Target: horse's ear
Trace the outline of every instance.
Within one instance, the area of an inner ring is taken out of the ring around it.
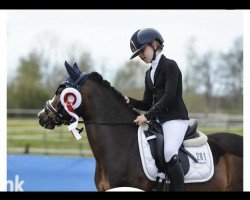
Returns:
[[[77,79],[79,76],[80,75],[76,72],[75,71],[65,60],[65,67],[69,75],[73,80],[77,80]]]
[[[73,68],[76,73],[81,74],[81,72],[77,64],[75,63],[74,62]]]
[[[67,67],[71,67],[66,60],[65,63],[64,63],[67,70]]]

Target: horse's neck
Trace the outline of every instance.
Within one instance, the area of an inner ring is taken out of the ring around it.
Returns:
[[[114,91],[112,91],[108,89],[93,81],[87,81],[86,83],[86,87],[83,88],[84,107],[82,113],[84,113],[87,119],[87,120],[105,122],[115,123],[118,122],[130,122],[132,123],[135,118],[134,114],[132,112],[124,102],[121,102],[122,100],[118,98]]]
[[[87,122],[85,125],[88,138],[92,151],[98,163],[103,166],[107,164],[107,160],[110,160],[110,162],[122,155],[126,157],[130,155],[124,155],[125,152],[129,152],[133,148],[137,149],[139,147],[136,146],[137,142],[136,138],[137,127],[133,125],[134,115],[125,104],[121,102],[113,92],[108,90],[93,82],[86,82],[86,86],[87,86],[83,92],[85,100],[85,104],[84,106],[86,114],[87,120],[94,122],[89,124]],[[103,122],[107,123],[104,125],[99,123]],[[132,124],[121,124],[126,122]],[[116,123],[122,123],[118,125],[113,125]],[[110,122],[111,125],[107,124]]]

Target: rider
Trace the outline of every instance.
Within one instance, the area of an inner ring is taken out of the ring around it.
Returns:
[[[130,59],[132,59],[138,55],[146,63],[151,63],[151,67],[146,71],[145,78],[145,88],[144,95],[142,100],[138,100],[125,96],[126,103],[130,104],[133,107],[147,112],[139,116],[133,121],[139,125],[155,118],[162,126],[164,134],[164,157],[168,167],[167,173],[170,180],[170,191],[182,191],[184,183],[184,173],[179,159],[178,152],[179,147],[181,146],[188,126],[188,113],[182,97],[182,74],[177,64],[174,60],[165,57],[165,56],[162,52],[164,46],[163,44],[164,40],[158,31],[152,28],[144,28],[136,31],[132,36],[130,42],[130,48],[133,53]]]

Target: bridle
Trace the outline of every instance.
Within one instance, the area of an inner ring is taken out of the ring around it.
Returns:
[[[70,120],[63,119],[63,115],[60,114],[61,110],[62,112],[63,107],[61,104],[59,108],[57,111],[51,103],[52,100],[48,100],[45,104],[45,110],[47,109],[51,111],[54,115],[54,119],[55,125],[60,125],[62,124],[67,125],[71,124],[74,120],[72,117]]]
[[[68,125],[74,122],[75,120],[73,117],[69,120],[63,119],[63,115],[59,113],[63,110],[63,107],[61,103],[60,106],[58,110],[55,109],[51,102],[52,102],[52,100],[48,100],[45,104],[45,110],[50,110],[54,115],[55,126],[56,125],[60,125],[65,124],[63,125]],[[76,81],[73,82],[69,79],[61,83],[58,88],[56,92],[57,93],[58,89],[64,87],[64,88],[68,87],[71,87],[76,89],[79,91],[80,91],[83,85],[84,85],[88,78],[88,74],[84,72],[82,72]],[[83,121],[79,121],[79,123],[84,123]]]
[[[63,110],[63,107],[61,103],[60,106],[58,110],[55,109],[51,102],[52,102],[52,100],[48,100],[45,104],[45,110],[50,110],[54,115],[54,119],[55,125],[60,125],[65,124],[63,125],[68,125],[75,121],[75,120],[73,117],[69,120],[63,119],[63,115],[59,113]],[[89,74],[82,72],[77,80],[73,82],[69,79],[63,82],[59,85],[57,91],[56,90],[56,94],[59,89],[60,88],[65,87],[71,87],[76,89],[80,92],[81,89],[86,82],[88,78]],[[78,123],[90,124],[107,125],[137,125],[133,122],[113,121],[112,122],[108,121],[94,121],[90,120],[86,121],[87,120],[81,120],[83,121],[78,121]]]

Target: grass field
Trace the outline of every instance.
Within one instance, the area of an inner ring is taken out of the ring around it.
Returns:
[[[94,156],[91,151],[89,145],[86,135],[84,131],[82,133],[83,138],[78,141],[71,135],[66,126],[57,127],[55,130],[48,130],[41,127],[36,119],[7,119],[7,150],[8,154],[22,154],[27,153],[31,154],[48,155],[78,156],[88,157]],[[224,127],[206,127],[198,126],[198,130],[206,134],[209,134],[217,132],[227,132],[234,133],[239,135],[243,135],[243,128],[232,127],[228,128]],[[79,128],[80,128],[82,124],[79,124]]]

